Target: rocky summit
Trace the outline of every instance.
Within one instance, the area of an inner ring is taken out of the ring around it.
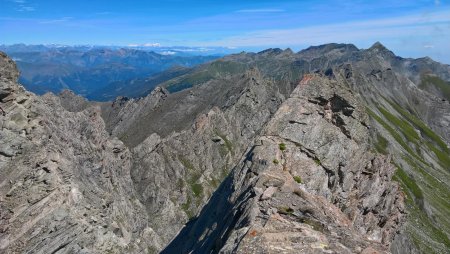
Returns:
[[[19,73],[14,62],[0,52],[0,253],[365,253],[449,253],[450,247],[450,152],[450,105],[447,92],[450,86],[450,66],[438,63],[428,58],[408,59],[396,56],[379,42],[367,49],[359,49],[349,44],[330,44],[312,47],[296,53],[291,50],[270,49],[257,53],[242,53],[225,57],[176,74],[164,80],[147,96],[140,98],[119,97],[111,102],[88,101],[70,91],[39,96],[29,92],[18,83]]]

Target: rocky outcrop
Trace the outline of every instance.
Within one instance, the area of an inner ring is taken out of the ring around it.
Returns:
[[[79,95],[77,95],[72,91],[66,89],[61,92],[58,96],[60,100],[61,105],[68,111],[73,112],[78,112],[82,111],[88,107],[89,106],[89,102],[83,97]]]
[[[221,107],[215,106],[196,118],[189,129],[177,132],[173,132],[167,136],[163,135],[167,130],[159,134],[155,133],[146,138],[144,142],[133,148],[133,160],[132,177],[135,188],[140,195],[141,201],[146,207],[150,217],[150,224],[166,245],[173,238],[182,226],[195,216],[208,201],[212,194],[236,164],[247,148],[249,140],[254,139],[276,111],[284,97],[279,91],[279,87],[275,83],[262,79],[258,71],[253,70],[240,77],[239,82],[222,81],[209,84],[209,86],[191,90],[193,96],[207,95],[213,97],[201,89],[213,90],[222,85],[221,93],[228,92],[232,89],[240,89],[238,93],[232,97],[223,97],[227,99]],[[190,95],[185,101],[176,100],[180,108],[193,103]],[[175,113],[168,111],[167,115],[180,114],[192,114],[188,111],[179,111]],[[172,103],[169,95],[164,103]],[[169,123],[166,128],[174,128]]]
[[[333,81],[315,75],[304,78],[266,126],[262,134],[214,195],[196,220],[186,226],[163,253],[174,253],[180,250],[184,253],[296,253],[387,253],[390,244],[404,218],[403,197],[397,183],[390,181],[395,168],[390,163],[390,158],[373,154],[370,150],[368,135],[367,116],[362,105],[347,88]]]
[[[111,105],[107,104],[103,104],[103,117],[107,124],[107,129],[112,135],[120,137],[125,137],[127,131],[146,114],[150,111],[156,110],[165,99],[169,93],[165,88],[157,87],[147,96],[140,99],[129,99],[125,97],[117,97],[115,101]],[[139,141],[142,141],[142,137],[139,137]]]
[[[401,233],[393,243],[392,253],[426,253],[430,252],[445,253],[450,246],[448,231],[450,227],[450,221],[447,215],[450,211],[446,206],[450,204],[446,197],[450,196],[450,190],[445,183],[450,177],[448,170],[450,163],[450,154],[448,148],[450,132],[448,130],[450,115],[450,104],[444,100],[422,90],[408,76],[408,71],[399,67],[392,60],[392,54],[388,52],[377,61],[372,61],[375,57],[380,58],[377,52],[372,52],[372,58],[339,66],[333,69],[336,78],[340,82],[348,84],[358,97],[363,101],[371,119],[369,123],[371,127],[372,147],[378,152],[391,155],[397,169],[394,179],[402,184],[402,188],[407,197],[406,208],[410,213]]]
[[[147,227],[147,219],[144,207],[137,198],[130,176],[131,165],[131,153],[120,140],[110,138],[106,131],[99,107],[89,107],[79,112],[70,112],[64,109],[58,97],[50,94],[43,97],[38,97],[26,91],[16,83],[18,74],[13,62],[3,54],[0,57],[1,74],[0,83],[1,99],[0,103],[3,113],[0,117],[0,138],[1,142],[0,165],[0,253],[107,253],[142,252],[150,245],[158,246],[151,228]]]

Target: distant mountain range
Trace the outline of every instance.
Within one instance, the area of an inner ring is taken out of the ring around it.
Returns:
[[[159,82],[165,81],[164,77],[172,78],[171,73],[179,73],[180,70],[213,60],[219,56],[190,55],[180,51],[170,51],[158,47],[159,53],[137,49],[142,47],[127,48],[92,46],[28,45],[19,44],[10,46],[0,46],[0,50],[9,54],[16,62],[21,73],[19,81],[28,89],[38,94],[49,92],[58,93],[65,89],[69,89],[87,98],[102,101],[110,99],[120,95],[131,96],[145,96],[147,92],[153,89],[152,82],[145,87],[146,81],[155,74],[168,70],[168,74],[157,75],[155,79]],[[137,90],[131,88],[137,80],[141,80],[137,83],[143,84]]]
[[[88,51],[94,49],[107,49],[116,50],[125,48],[146,51],[151,51],[163,55],[169,55],[186,56],[199,55],[210,56],[212,55],[221,56],[242,51],[241,49],[234,47],[199,47],[177,46],[163,46],[157,43],[152,44],[134,44],[125,46],[103,45],[73,45],[51,44],[42,44],[36,45],[22,44],[0,45],[0,51],[8,52],[8,54],[20,52],[42,52],[54,49],[70,49],[80,51]]]

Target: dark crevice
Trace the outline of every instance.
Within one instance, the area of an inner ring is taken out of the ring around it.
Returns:
[[[307,123],[297,121],[293,120],[289,120],[289,124],[297,124],[306,125]]]
[[[73,241],[68,241],[70,242],[65,243],[62,245],[61,245],[53,251],[52,250],[51,254],[54,254],[61,250],[71,243]]]
[[[333,114],[332,121],[332,123],[340,129],[342,133],[350,139],[352,138],[350,134],[350,131],[345,127],[346,125],[345,121],[343,120],[339,114]]]
[[[324,98],[325,97],[320,96],[318,97],[316,97],[312,99],[308,99],[308,102],[312,103],[317,105],[324,106],[329,102],[329,100]]]
[[[343,169],[342,171],[343,165],[341,164],[339,164],[338,173],[339,181],[339,185],[342,186],[343,186],[344,178],[344,174]]]

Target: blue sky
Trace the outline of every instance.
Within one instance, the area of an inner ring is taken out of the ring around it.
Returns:
[[[380,41],[399,56],[410,57],[429,56],[442,62],[450,63],[450,0],[426,0],[412,1],[400,0],[382,1],[339,0],[325,1],[227,0],[193,1],[170,0],[162,1],[118,1],[110,0],[74,1],[48,0],[0,0],[0,44],[26,43],[31,44],[78,44],[117,45],[150,44],[168,46],[198,46],[209,47],[218,46],[234,48],[238,50],[258,50],[270,47],[290,48],[297,50],[310,46],[333,42],[352,43],[361,48],[367,48],[376,41]]]

